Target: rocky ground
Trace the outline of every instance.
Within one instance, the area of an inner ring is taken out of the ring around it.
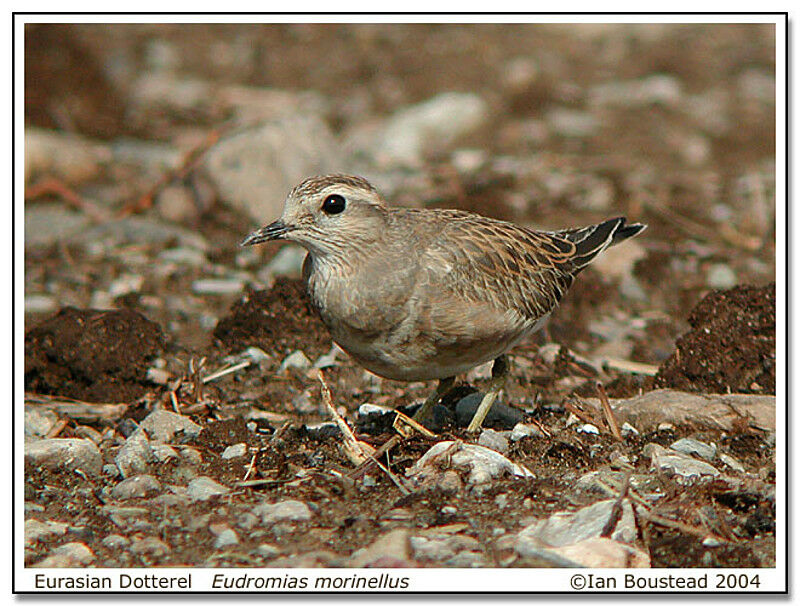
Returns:
[[[775,565],[775,331],[774,34],[769,26],[735,25],[635,26],[329,26],[37,25],[26,30],[25,385],[25,562],[31,566],[435,566],[769,567]],[[511,381],[480,435],[463,429],[490,377],[490,367],[475,368],[435,410],[434,434],[394,430],[395,408],[411,415],[433,385],[379,380],[338,350],[305,299],[299,275],[303,252],[276,244],[243,250],[237,243],[252,229],[277,217],[287,190],[305,176],[328,171],[364,174],[398,205],[463,208],[545,229],[579,225],[622,214],[650,226],[641,236],[609,251],[580,276],[545,330],[513,351]],[[370,463],[363,451],[393,444]]]

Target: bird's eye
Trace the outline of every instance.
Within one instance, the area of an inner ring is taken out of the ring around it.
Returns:
[[[341,213],[345,209],[346,201],[342,195],[336,194],[331,194],[323,201],[322,210],[326,213],[330,215]]]

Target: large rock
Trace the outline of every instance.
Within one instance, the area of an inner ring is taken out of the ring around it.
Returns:
[[[91,476],[100,476],[102,469],[102,456],[97,446],[91,441],[87,439],[63,438],[54,438],[28,442],[25,445],[25,463],[53,470],[64,469],[71,471],[79,470]]]
[[[238,132],[222,140],[206,154],[204,165],[221,198],[245,212],[260,224],[265,224],[275,219],[280,215],[285,197],[294,186],[308,176],[333,172],[342,170],[341,165],[337,166],[333,135],[321,118],[311,115],[294,115],[265,122]]]

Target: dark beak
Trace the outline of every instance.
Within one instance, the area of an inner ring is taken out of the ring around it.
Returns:
[[[283,239],[286,235],[295,229],[279,220],[276,221],[251,233],[240,244],[240,246],[247,246],[262,243],[267,241]]]

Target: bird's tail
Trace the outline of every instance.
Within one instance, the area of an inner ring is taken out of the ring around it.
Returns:
[[[627,224],[625,217],[618,217],[593,225],[582,228],[565,230],[556,233],[557,235],[572,242],[576,246],[575,255],[570,259],[578,272],[585,267],[600,253],[608,247],[619,243],[638,234],[646,228],[645,224],[637,223]]]

